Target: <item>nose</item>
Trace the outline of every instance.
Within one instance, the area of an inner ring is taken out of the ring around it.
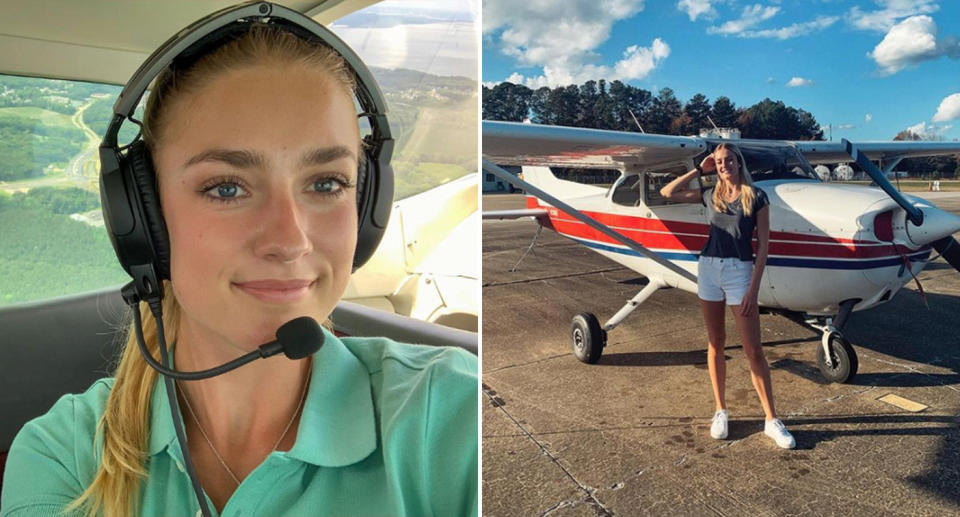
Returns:
[[[276,193],[271,196],[260,214],[262,222],[254,246],[256,255],[265,259],[282,262],[293,262],[313,251],[313,246],[308,234],[308,222],[293,193]]]
[[[916,226],[905,217],[905,211],[903,223],[906,240],[913,244],[913,248],[929,244],[935,241],[960,231],[960,217],[941,209],[931,206],[923,206],[919,207],[923,214],[923,222],[920,226]]]

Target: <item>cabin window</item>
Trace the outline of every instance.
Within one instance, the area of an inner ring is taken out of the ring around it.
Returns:
[[[389,109],[388,118],[395,143],[392,165],[395,175],[395,200],[403,199],[477,171],[478,137],[477,27],[471,4],[466,0],[449,0],[442,2],[410,2],[406,0],[386,0],[336,20],[330,28],[357,52],[371,70],[385,96]]]
[[[666,185],[678,177],[689,172],[689,167],[685,164],[675,164],[666,167],[656,168],[649,171],[644,175],[644,180],[647,206],[662,206],[666,205],[683,204],[680,202],[672,201],[665,198],[660,194],[660,190]],[[696,178],[686,187],[692,189],[699,189],[699,184]]]
[[[640,197],[641,176],[637,174],[622,176],[618,183],[613,187],[612,200],[616,204],[633,207],[639,205]]]
[[[112,114],[112,107],[121,89],[117,86],[80,82],[0,75],[0,236],[0,306],[49,298],[121,285],[129,279],[119,264],[104,228],[100,205],[98,144]],[[136,128],[124,124],[119,139],[126,144],[136,136]],[[134,116],[142,120],[142,109]]]

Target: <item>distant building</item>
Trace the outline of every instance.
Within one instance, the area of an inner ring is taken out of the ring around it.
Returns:
[[[741,134],[739,128],[701,128],[699,137],[708,138],[739,139]]]

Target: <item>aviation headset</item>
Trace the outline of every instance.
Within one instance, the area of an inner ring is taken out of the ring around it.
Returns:
[[[312,43],[329,47],[342,57],[355,78],[357,102],[362,110],[357,116],[368,118],[371,133],[364,137],[357,179],[358,236],[353,265],[354,270],[363,265],[373,254],[382,237],[390,215],[394,186],[393,172],[390,163],[394,145],[386,114],[386,103],[375,79],[359,57],[339,38],[323,26],[299,12],[268,2],[254,1],[226,8],[206,16],[183,29],[160,46],[139,68],[123,89],[113,108],[114,114],[99,149],[101,167],[100,188],[105,225],[121,265],[131,276],[138,299],[156,303],[162,298],[162,279],[170,279],[170,243],[160,205],[156,176],[151,156],[139,132],[131,144],[120,148],[116,142],[123,120],[128,119],[142,128],[142,124],[133,118],[133,113],[151,81],[168,67],[187,68],[203,55],[243,35],[256,23],[278,27]]]

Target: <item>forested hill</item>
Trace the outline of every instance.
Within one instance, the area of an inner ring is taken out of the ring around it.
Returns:
[[[373,66],[370,69],[382,89],[387,90],[406,90],[411,88],[424,87],[428,88],[433,87],[458,88],[466,90],[473,90],[478,85],[474,80],[454,75],[435,75],[404,68],[380,68]]]
[[[650,91],[616,81],[610,83],[600,80],[577,85],[533,90],[525,86],[504,82],[490,88],[484,86],[482,90],[483,120],[521,121],[528,116],[535,123],[627,131],[638,131],[637,122],[648,133],[679,135],[697,135],[700,129],[713,127],[707,119],[708,115],[718,127],[738,127],[743,138],[786,139],[793,140],[823,140],[823,130],[810,112],[768,98],[750,107],[737,107],[728,97],[720,96],[711,103],[707,97],[698,93],[686,102],[681,102],[670,88],[663,88],[654,96]]]

